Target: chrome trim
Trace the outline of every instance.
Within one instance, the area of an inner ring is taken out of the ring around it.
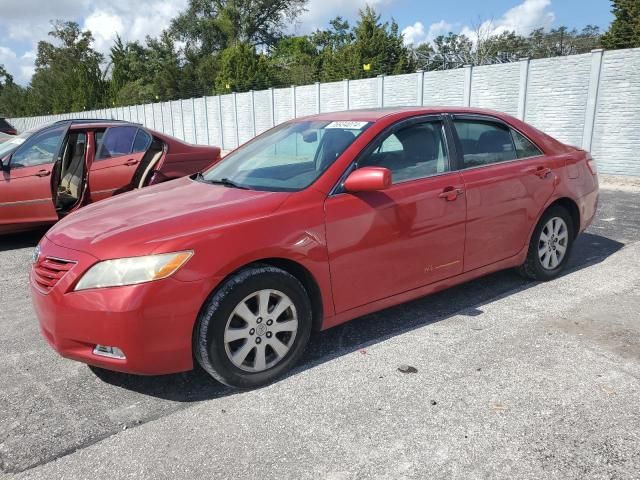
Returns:
[[[44,295],[48,295],[51,291],[53,287],[48,291],[41,289],[37,283],[33,279],[31,273],[35,268],[39,262],[35,262],[37,263],[32,263],[32,267],[29,273],[29,279],[32,286],[40,293]],[[49,256],[45,256],[44,260],[48,259],[74,264],[65,274],[70,272],[79,261],[70,260],[57,257]],[[58,280],[62,280],[64,276]]]
[[[39,203],[50,202],[53,204],[53,202],[51,198],[44,198],[42,199],[37,199],[20,201],[10,202],[6,202],[0,203],[0,207],[7,207],[12,206],[23,205]]]

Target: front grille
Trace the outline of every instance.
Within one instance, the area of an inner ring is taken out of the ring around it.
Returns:
[[[70,269],[74,266],[76,262],[72,261],[49,257],[44,257],[37,262],[33,269],[33,280],[36,286],[45,293],[49,292]]]

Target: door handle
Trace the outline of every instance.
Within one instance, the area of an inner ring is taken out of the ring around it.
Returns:
[[[464,191],[464,190],[460,188],[456,188],[449,186],[444,189],[437,197],[442,198],[448,201],[454,201],[459,197],[457,196],[463,195]]]
[[[552,173],[551,169],[547,167],[540,166],[538,167],[530,170],[530,173],[532,173],[542,179],[546,178],[548,175]]]
[[[52,173],[48,170],[44,170],[43,168],[43,170],[39,170],[36,174],[36,176],[41,177],[46,177],[50,175]]]
[[[129,166],[133,166],[137,164],[138,162],[138,160],[132,159],[128,159],[124,164],[124,165]]]

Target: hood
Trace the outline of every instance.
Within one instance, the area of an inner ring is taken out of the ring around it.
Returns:
[[[270,214],[278,208],[290,194],[282,192],[264,192],[238,189],[198,182],[187,177],[123,194],[85,207],[70,215],[59,222],[46,233],[46,237],[55,244],[88,253],[100,259],[144,255],[163,250],[170,243],[171,248],[188,249],[191,243],[203,235],[231,224],[241,223]]]

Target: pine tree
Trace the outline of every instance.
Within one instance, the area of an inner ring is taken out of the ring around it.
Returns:
[[[612,12],[615,18],[610,27],[609,31],[604,34],[602,38],[602,45],[608,49],[615,49],[640,47],[640,0],[612,0]]]

